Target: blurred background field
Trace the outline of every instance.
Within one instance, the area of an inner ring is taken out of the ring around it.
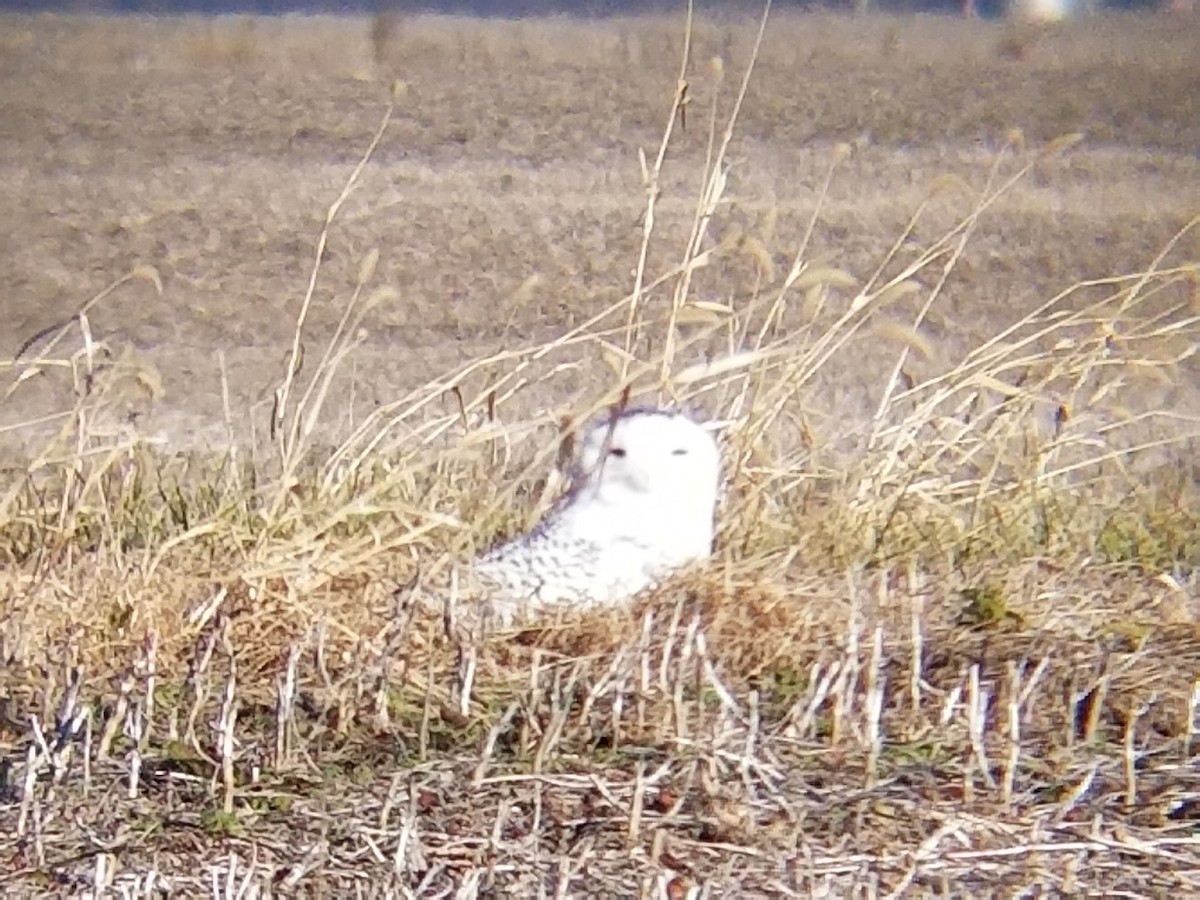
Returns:
[[[369,315],[355,405],[339,404],[337,415],[353,416],[468,356],[547,339],[630,290],[644,203],[636,150],[657,148],[682,49],[679,19],[485,21],[421,16],[372,29],[372,20],[327,18],[114,19],[46,16],[5,18],[0,132],[9,288],[0,299],[5,356],[135,265],[152,265],[163,279],[162,297],[144,283],[120,290],[91,313],[94,335],[156,370],[163,396],[140,427],[194,445],[224,441],[216,347],[223,349],[239,428],[264,419],[324,213],[375,128],[394,78],[409,85],[398,114],[332,237],[308,325],[318,338],[336,323],[362,254],[380,249],[376,283],[396,292]],[[727,205],[714,234],[735,244],[697,285],[703,299],[737,305],[783,270],[808,226],[835,145],[847,141],[856,151],[836,174],[811,241],[811,257],[860,275],[876,265],[936,178],[952,174],[977,191],[1014,128],[1030,149],[1074,131],[1086,137],[1069,155],[1043,164],[980,223],[926,334],[948,356],[1077,281],[1141,269],[1196,210],[1200,113],[1196,108],[1196,17],[1104,17],[1045,27],[933,17],[865,18],[779,13],[768,31],[733,144]],[[651,262],[672,260],[691,219],[705,151],[716,56],[732,74],[748,61],[754,22],[700,21],[694,46],[689,127],[672,141]],[[863,412],[883,374],[861,358],[805,401],[819,414]],[[967,208],[962,195],[937,202],[910,241],[927,243]],[[4,423],[48,401],[53,385],[31,385],[3,406]],[[1194,234],[1179,248],[1180,258],[1196,258]]]

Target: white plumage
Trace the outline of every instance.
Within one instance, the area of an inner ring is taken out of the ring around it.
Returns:
[[[494,548],[475,561],[473,571],[497,620],[503,623],[550,604],[614,604],[629,599],[675,569],[711,556],[720,470],[719,450],[711,433],[682,413],[637,407],[600,420],[588,429],[572,469],[570,488],[542,522],[531,531]]]

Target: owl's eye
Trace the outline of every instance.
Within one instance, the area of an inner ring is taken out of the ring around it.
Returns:
[[[610,447],[609,450],[609,454],[614,457],[620,458],[624,458],[626,455],[626,449],[619,447]]]
[[[685,448],[679,448],[672,451],[672,455],[677,456],[683,456],[688,454],[688,450]]]

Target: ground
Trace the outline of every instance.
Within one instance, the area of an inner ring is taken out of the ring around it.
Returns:
[[[1,812],[12,863],[0,882],[17,893],[90,891],[97,881],[155,876],[187,895],[239,884],[328,892],[373,886],[418,895],[844,893],[1193,890],[1200,875],[1193,751],[1200,683],[1196,445],[1200,406],[1197,356],[1200,186],[1200,21],[1195,15],[1108,16],[1047,26],[949,19],[776,14],[755,57],[756,18],[741,11],[695,23],[683,114],[672,113],[684,50],[682,14],[599,21],[483,21],[433,17],[228,19],[4,15],[0,23],[0,233],[6,256],[0,339],[9,390],[1,404],[4,649]],[[491,641],[482,651],[411,599],[454,557],[528,516],[541,475],[531,442],[479,437],[502,422],[541,436],[619,390],[622,358],[667,359],[674,374],[745,351],[714,388],[643,375],[635,392],[682,391],[700,413],[737,419],[716,565],[637,607]],[[301,363],[284,421],[313,373],[330,373],[323,405],[289,437],[270,434],[300,320]],[[704,178],[753,59],[710,220],[689,254]],[[653,205],[644,281],[671,275],[630,306],[647,222],[647,176],[673,121]],[[69,735],[73,708],[90,710],[87,734],[37,749],[29,718]],[[682,310],[672,309],[673,268],[696,256]],[[323,226],[346,184],[311,283]],[[463,706],[463,671],[471,666],[477,695]],[[873,292],[912,265],[897,290]]]

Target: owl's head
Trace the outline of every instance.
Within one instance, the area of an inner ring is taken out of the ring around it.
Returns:
[[[706,516],[710,522],[716,505],[720,468],[719,451],[714,437],[702,426],[684,414],[656,409],[634,408],[601,419],[591,426],[584,437],[573,473],[574,491],[607,504],[641,506],[652,504],[656,512]]]

